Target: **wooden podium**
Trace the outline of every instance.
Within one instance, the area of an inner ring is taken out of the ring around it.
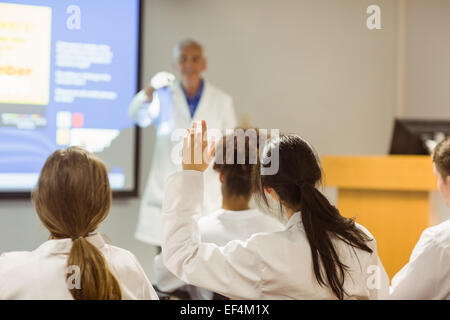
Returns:
[[[356,222],[367,228],[373,235],[377,241],[378,253],[390,279],[409,261],[410,254],[424,229],[435,223],[429,192],[437,189],[437,179],[434,175],[432,159],[428,156],[324,156],[322,160],[325,187],[336,187],[338,191],[337,206],[343,216],[350,217],[356,217]]]

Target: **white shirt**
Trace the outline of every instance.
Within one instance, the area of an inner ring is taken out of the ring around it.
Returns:
[[[198,222],[202,242],[213,243],[222,246],[233,240],[246,240],[256,233],[265,232],[274,232],[283,230],[284,226],[281,222],[274,218],[263,213],[256,209],[252,209],[239,211],[233,211],[222,209],[216,211],[200,218]]]
[[[181,156],[179,159],[180,163],[174,163],[172,157],[177,151],[181,153],[182,139],[186,129],[191,127],[193,121],[205,120],[208,124],[208,132],[219,131],[223,134],[225,129],[234,129],[237,124],[232,98],[227,94],[204,80],[204,89],[193,118],[191,118],[185,95],[179,81],[174,82],[170,87],[155,91],[151,105],[146,102],[147,97],[144,91],[140,91],[131,102],[129,109],[129,114],[139,125],[144,127],[152,123],[156,128],[156,136],[152,164],[142,199],[136,234],[136,238],[147,243],[160,246],[162,239],[161,217],[163,194],[165,182],[169,174],[181,168]],[[205,174],[207,179],[203,207],[206,213],[220,208],[221,202],[220,184],[217,172],[209,168]]]
[[[201,236],[202,242],[214,243],[221,246],[233,240],[246,240],[256,233],[261,232],[273,232],[283,230],[284,226],[281,222],[274,218],[263,213],[256,209],[252,209],[239,211],[233,211],[220,209],[199,219],[198,225]],[[165,292],[172,292],[186,285],[186,283],[179,279],[168,270],[163,264],[161,255],[157,255],[154,260],[155,282],[159,289]],[[212,299],[212,292],[198,288],[198,291],[192,288],[188,288],[192,296],[198,299]]]
[[[0,256],[0,299],[17,300],[74,300],[66,283],[68,255],[72,246],[72,239],[48,240],[32,252],[15,252],[5,253]],[[110,270],[116,278],[121,288],[123,300],[134,299],[159,299],[135,256],[130,252],[121,248],[107,244],[99,233],[85,238],[92,244],[98,248],[104,256]]]
[[[391,299],[413,300],[418,299],[424,299],[428,300],[435,299],[443,299],[450,300],[450,219],[440,224],[429,228],[423,232],[410,257],[409,263],[404,266],[392,279],[391,294]]]
[[[202,243],[197,223],[198,213],[201,208],[203,193],[203,175],[196,171],[183,171],[171,175],[168,179],[163,207],[163,256],[166,267],[181,279],[191,284],[211,290],[234,299],[336,299],[331,289],[319,285],[314,274],[310,247],[301,220],[300,212],[295,213],[289,220],[284,230],[277,232],[256,234],[246,241],[232,241],[221,247],[211,243]],[[346,274],[344,289],[352,299],[368,299],[387,298],[389,294],[389,279],[378,257],[375,238],[367,243],[373,253],[353,248],[336,238],[334,245],[342,262],[349,267],[350,274]],[[366,229],[358,225],[366,234],[373,238]]]

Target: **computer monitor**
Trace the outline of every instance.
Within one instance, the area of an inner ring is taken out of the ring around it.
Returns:
[[[447,136],[450,136],[450,120],[428,120],[396,119],[390,148],[390,154],[417,155],[427,155],[431,153],[435,145]]]

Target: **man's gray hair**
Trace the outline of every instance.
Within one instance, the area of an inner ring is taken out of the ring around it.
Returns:
[[[204,54],[204,49],[202,45],[198,42],[196,40],[190,39],[183,39],[174,46],[173,51],[173,61],[178,61],[180,55],[183,48],[187,46],[193,45],[198,47],[202,50],[203,56]]]

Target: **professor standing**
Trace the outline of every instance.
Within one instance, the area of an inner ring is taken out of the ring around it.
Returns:
[[[171,154],[176,142],[172,142],[171,135],[175,129],[191,128],[193,121],[205,120],[211,128],[221,129],[224,135],[226,129],[232,129],[236,127],[236,118],[231,97],[205,80],[202,76],[207,67],[207,62],[201,45],[193,40],[183,40],[174,47],[173,65],[181,79],[172,82],[168,86],[160,88],[152,84],[137,94],[129,107],[129,115],[139,126],[144,127],[155,125],[157,134],[155,144],[152,164],[141,204],[136,236],[137,239],[152,245],[161,246],[162,237],[161,212],[165,181],[169,174],[177,170],[177,165],[171,160]],[[219,179],[213,176],[214,172],[210,170],[209,174],[205,175],[205,195],[204,208],[207,213],[221,206],[220,186]]]

